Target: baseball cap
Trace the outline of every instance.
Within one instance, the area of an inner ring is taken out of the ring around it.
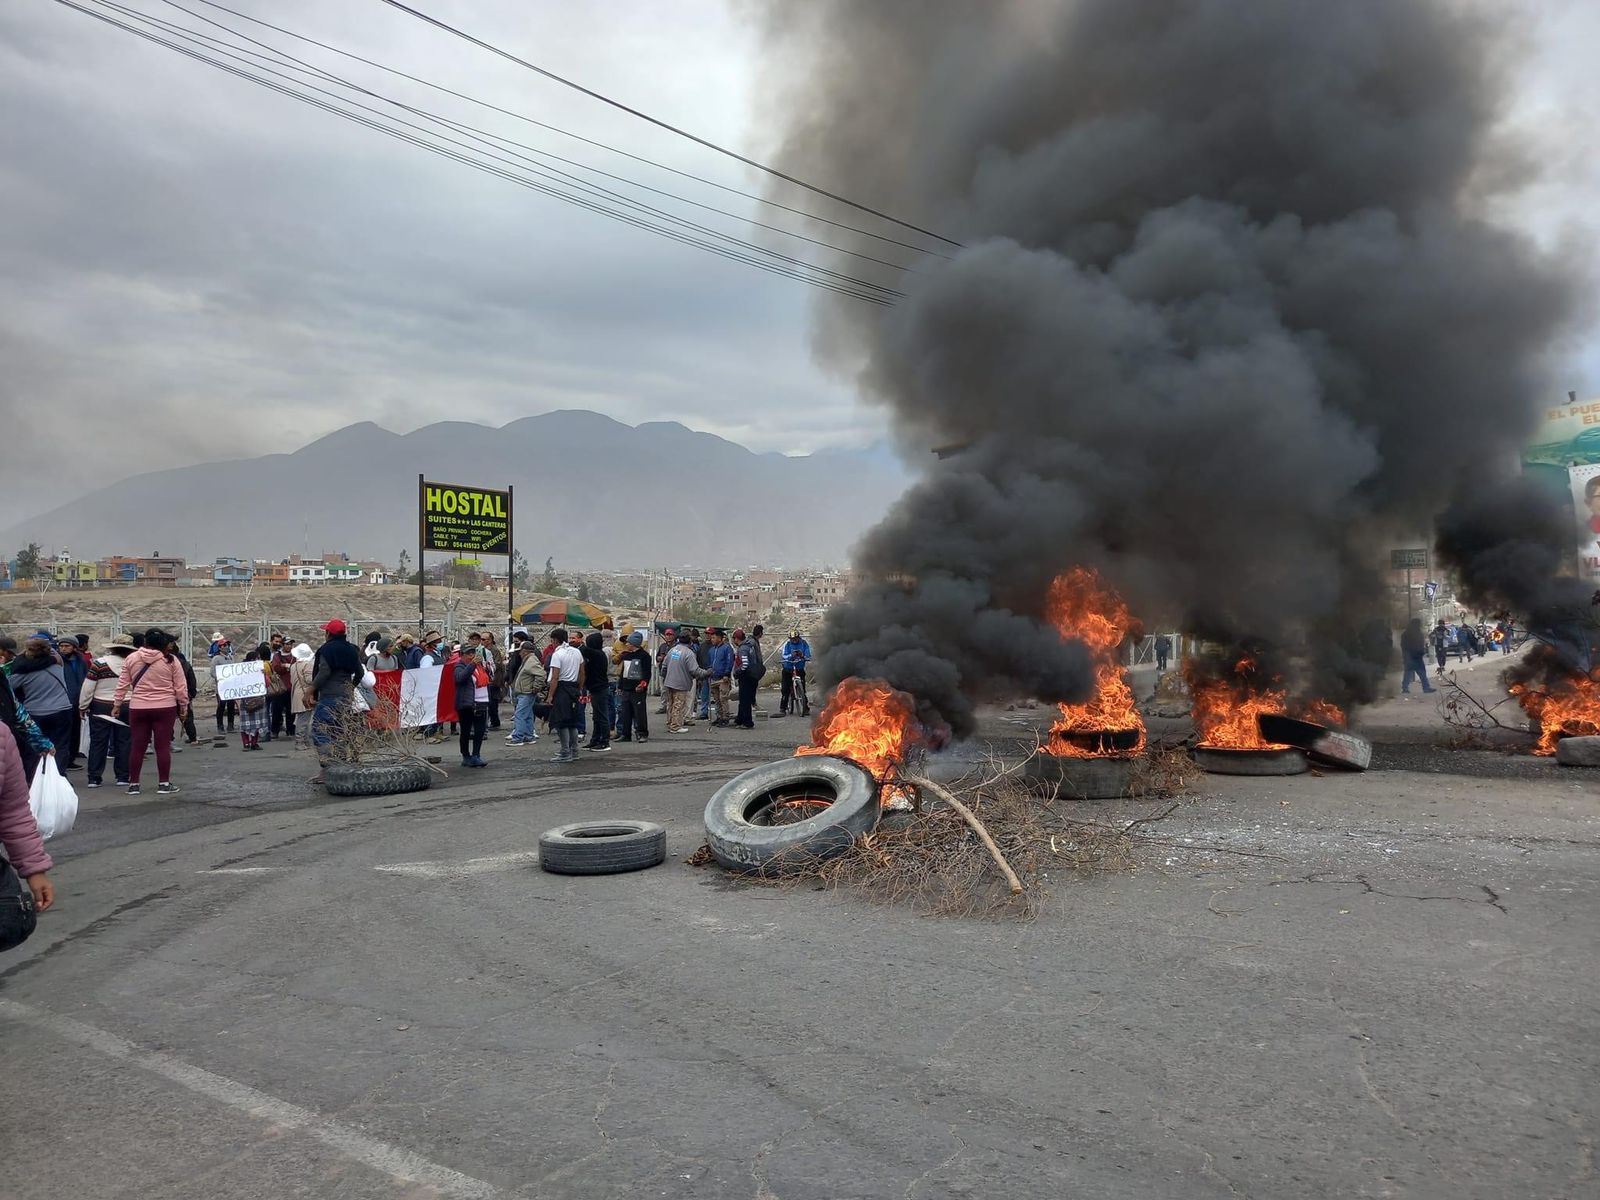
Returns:
[[[341,619],[335,618],[319,627],[325,632],[332,634],[344,634],[347,630],[346,624]]]

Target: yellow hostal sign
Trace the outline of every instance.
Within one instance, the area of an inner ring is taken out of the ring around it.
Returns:
[[[509,551],[511,510],[509,492],[423,481],[421,485],[421,509],[422,543],[425,550],[447,551],[475,555],[506,555]]]

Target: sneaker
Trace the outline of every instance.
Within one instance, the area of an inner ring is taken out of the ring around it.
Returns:
[[[474,761],[471,757],[465,756],[462,759],[462,768],[470,768],[476,765]]]
[[[773,719],[785,717],[789,714],[785,711],[781,710],[771,715]]]
[[[159,783],[157,791],[161,794],[174,794],[181,790],[178,786],[170,783]]]
[[[513,737],[508,737],[505,744],[509,747],[520,747],[528,745],[529,743],[521,739]]]
[[[128,785],[126,794],[130,796],[137,796],[141,795],[141,788],[139,784],[131,784]]]
[[[115,780],[115,786],[124,787],[128,787],[128,781],[124,779]]]
[[[690,731],[687,726],[674,729],[669,729],[668,733],[686,733]]]
[[[625,743],[630,743],[634,741],[634,738],[630,735],[625,736],[618,736],[615,740],[616,742]]]
[[[470,765],[475,768],[486,768],[488,764],[481,756],[474,756]]]
[[[599,752],[609,751],[612,747],[608,744],[603,744],[601,745],[588,747],[590,749]]]
[[[86,783],[86,788],[93,789],[103,786],[101,780],[91,780]]]

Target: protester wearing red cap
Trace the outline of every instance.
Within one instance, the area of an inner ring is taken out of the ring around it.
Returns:
[[[314,656],[309,701],[315,704],[311,724],[311,740],[316,749],[321,766],[325,769],[330,759],[329,747],[352,705],[354,690],[366,671],[359,650],[346,639],[347,626],[342,620],[335,618],[320,626],[328,638]],[[312,782],[319,783],[324,779],[320,771]]]

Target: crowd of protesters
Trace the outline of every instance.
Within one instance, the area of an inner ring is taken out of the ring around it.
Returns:
[[[763,625],[750,630],[664,626],[652,647],[645,633],[626,623],[610,642],[599,630],[581,636],[559,627],[542,639],[518,629],[505,649],[485,630],[450,643],[435,629],[419,635],[372,633],[358,649],[341,619],[322,624],[323,642],[317,647],[278,634],[241,652],[221,630],[214,633],[206,650],[211,671],[238,663],[260,663],[265,694],[217,700],[211,715],[218,738],[236,733],[247,753],[283,737],[314,749],[323,770],[331,760],[342,720],[375,704],[376,673],[440,666],[463,768],[483,768],[487,735],[502,728],[502,709],[510,703],[508,748],[530,747],[540,740],[540,727],[557,742],[552,762],[573,763],[583,750],[603,753],[619,743],[649,743],[653,714],[671,735],[685,733],[699,720],[715,728],[753,730],[759,684],[768,671]],[[200,740],[195,717],[197,674],[170,633],[153,628],[115,636],[93,648],[87,635],[56,638],[43,630],[20,645],[0,636],[0,721],[11,732],[24,778],[31,778],[41,757],[53,753],[62,771],[84,768],[88,789],[113,784],[139,796],[147,758],[155,758],[158,793],[173,794],[172,756]],[[797,629],[780,651],[782,687],[777,715],[810,715],[806,676],[813,651]],[[415,728],[411,735],[431,744],[448,736],[442,722]]]

